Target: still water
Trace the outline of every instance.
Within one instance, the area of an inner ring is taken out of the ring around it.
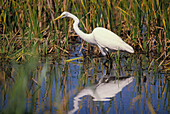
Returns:
[[[76,60],[69,62],[65,61],[69,59],[76,58],[75,53],[74,53],[69,56],[54,57],[52,56],[41,58],[32,56],[27,58],[29,62],[19,63],[13,62],[5,63],[1,62],[0,81],[0,113],[63,113],[81,113],[79,114],[98,113],[100,114],[107,113],[111,114],[118,113],[170,113],[170,102],[169,88],[170,82],[165,78],[168,74],[157,68],[158,64],[152,60],[153,59],[142,54],[129,54],[121,52],[119,58],[117,54],[113,55],[113,61],[111,69],[109,62],[105,65],[103,64],[106,58],[102,57],[94,57],[88,56],[83,60]]]

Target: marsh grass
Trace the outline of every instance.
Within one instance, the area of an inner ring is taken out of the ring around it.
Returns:
[[[121,1],[117,0],[113,1],[107,0],[92,1],[82,0],[71,0],[57,1],[47,0],[45,1],[41,0],[29,1],[31,0],[23,1],[18,1],[11,0],[7,1],[0,1],[0,31],[1,35],[0,44],[0,49],[1,59],[9,60],[14,59],[18,61],[20,60],[24,60],[25,55],[33,55],[36,53],[44,56],[45,55],[53,53],[57,53],[57,57],[58,56],[68,53],[69,47],[69,42],[71,39],[70,37],[76,35],[72,28],[73,20],[69,19],[65,19],[59,20],[55,22],[51,21],[58,16],[64,11],[68,11],[76,15],[80,20],[80,29],[89,34],[95,27],[100,26],[104,27],[112,31],[121,36],[123,40],[129,44],[134,48],[136,53],[140,53],[141,52],[146,54],[153,53],[156,60],[161,60],[169,55],[168,53],[169,49],[169,16],[169,5],[168,1],[159,0],[150,0],[148,1],[144,0],[140,1],[136,0]],[[90,45],[86,43],[83,44],[88,46],[86,46],[86,50],[90,50]],[[98,50],[96,47],[94,50]]]
[[[168,74],[161,74],[159,68],[161,65],[164,71],[169,71],[169,9],[169,3],[166,1],[160,0],[128,0],[124,1],[116,0],[112,1],[106,0],[92,1],[84,0],[54,0],[33,0],[8,0],[4,1],[0,0],[0,62],[1,70],[0,75],[1,91],[1,113],[30,113],[35,112],[39,113],[53,110],[58,113],[66,113],[69,109],[69,103],[74,101],[69,99],[74,96],[79,91],[86,86],[96,83],[100,79],[102,74],[107,70],[103,64],[103,59],[98,57],[99,58],[90,59],[89,55],[84,59],[83,63],[69,62],[70,58],[66,56],[70,51],[73,43],[78,43],[81,41],[81,47],[83,44],[88,55],[91,51],[98,56],[99,54],[99,49],[95,47],[91,50],[91,45],[78,39],[72,27],[73,20],[68,18],[63,19],[53,22],[52,20],[64,11],[68,11],[76,15],[80,20],[80,27],[83,32],[90,33],[96,26],[102,26],[112,31],[121,36],[123,40],[132,46],[137,54],[131,55],[127,58],[122,54],[112,54],[115,62],[113,65],[114,69],[111,75],[119,77],[120,76],[134,76],[136,80],[134,87],[135,94],[132,97],[132,108],[134,104],[138,108],[140,108],[141,99],[147,100],[142,108],[143,111],[148,108],[152,112],[158,111],[162,104],[165,110],[168,110],[169,102],[169,78]],[[99,105],[91,102],[88,106],[92,112],[95,109],[100,112],[99,109],[103,109],[104,105]],[[41,61],[33,55],[42,56],[46,56],[55,54],[57,60],[51,61],[49,57]],[[119,104],[114,98],[115,103],[114,107],[117,112],[121,111],[117,107]],[[84,101],[80,101],[80,108],[81,110]],[[8,61],[10,60],[8,66],[6,61]],[[19,61],[19,63],[13,62],[11,61]],[[124,100],[120,102],[124,105]],[[162,75],[164,75],[165,79],[163,79]],[[82,57],[73,59],[80,59]],[[121,100],[123,99],[120,94]],[[19,64],[23,61],[23,64]]]

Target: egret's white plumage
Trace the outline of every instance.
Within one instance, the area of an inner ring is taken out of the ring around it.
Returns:
[[[79,22],[79,19],[74,15],[68,12],[64,12],[57,18],[53,20],[56,20],[60,18],[69,17],[73,19],[74,21],[73,27],[76,33],[84,40],[91,44],[94,44],[98,46],[101,51],[102,54],[105,55],[112,50],[121,50],[126,51],[130,53],[134,53],[134,51],[132,47],[126,43],[117,35],[111,31],[102,27],[98,27],[94,29],[92,33],[88,34],[85,33],[80,30],[78,26]]]

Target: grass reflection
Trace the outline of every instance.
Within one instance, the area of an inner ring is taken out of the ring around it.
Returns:
[[[89,113],[127,113],[125,112],[146,113],[150,112],[153,113],[161,113],[159,112],[167,113],[169,109],[169,81],[165,78],[168,73],[161,73],[158,67],[157,63],[151,59],[148,58],[144,55],[128,55],[120,54],[120,56],[113,56],[113,68],[111,69],[103,65],[105,59],[101,57],[89,59],[88,57],[83,60],[76,60],[73,62],[66,62],[63,60],[68,60],[68,57],[62,57],[62,59],[55,60],[51,57],[47,58],[30,57],[28,62],[22,63],[1,63],[0,80],[0,107],[1,113],[67,113],[74,108],[74,98],[82,91],[86,88],[91,87],[95,84],[99,83],[102,76],[110,70],[110,76],[116,77],[114,79],[120,80],[121,77],[134,77],[134,81],[129,85],[123,89],[113,97],[108,97],[109,101],[94,101],[95,96],[84,95],[78,102],[78,107],[77,112],[80,113],[84,112]],[[105,84],[109,84],[108,82]]]

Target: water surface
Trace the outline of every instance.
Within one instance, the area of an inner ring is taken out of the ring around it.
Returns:
[[[90,113],[142,113],[169,113],[169,81],[165,78],[168,74],[164,72],[157,68],[158,64],[156,62],[152,62],[153,58],[149,58],[142,54],[133,54],[121,53],[119,60],[117,55],[113,56],[113,68],[109,68],[110,64],[103,65],[106,58],[102,57],[98,57],[88,56],[83,60],[77,60],[70,62],[66,62],[65,60],[78,57],[74,53],[69,56],[61,56],[60,58],[52,57],[53,56],[42,58],[33,56],[28,58],[27,62],[20,63],[14,62],[1,62],[0,81],[0,107],[1,113],[79,113],[83,114]]]

